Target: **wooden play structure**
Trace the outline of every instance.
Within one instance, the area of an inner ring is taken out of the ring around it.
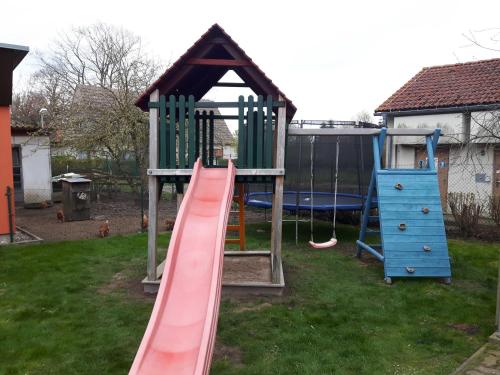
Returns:
[[[449,284],[451,277],[451,271],[436,168],[434,162],[434,157],[440,134],[440,129],[334,129],[317,128],[313,129],[289,129],[288,134],[292,136],[334,136],[340,138],[344,136],[372,136],[374,163],[374,168],[364,205],[360,233],[357,243],[359,257],[365,251],[384,263],[384,275],[387,283],[391,283],[393,277],[432,277],[441,278]],[[425,138],[428,164],[423,169],[394,169],[382,167],[383,151],[387,136],[416,136]],[[368,243],[366,237],[372,235],[380,236],[381,244]],[[379,223],[380,230],[369,227],[369,223]],[[378,209],[372,207],[376,195]]]
[[[402,131],[397,129],[382,129],[379,134],[373,136],[374,168],[367,196],[368,203],[376,193],[378,200],[378,216],[370,216],[370,210],[365,208],[358,242],[358,257],[364,250],[384,263],[384,275],[387,283],[391,283],[393,277],[436,277],[444,279],[447,284],[451,281],[451,271],[437,173],[434,158],[440,134],[440,129],[406,129]],[[383,168],[381,164],[381,155],[387,135],[394,136],[416,135],[426,137],[427,166],[416,169],[399,169]],[[366,237],[371,234],[379,234],[382,242],[377,245],[366,243]],[[379,223],[379,231],[367,227],[371,219]]]
[[[14,214],[15,211],[14,206],[13,173],[11,135],[10,112],[10,106],[12,103],[12,77],[13,71],[26,55],[29,51],[29,47],[0,43],[0,236],[8,235],[10,238],[10,242],[13,242],[13,237],[16,230]]]
[[[226,257],[242,257],[251,260],[256,257],[268,258],[270,280],[260,281],[238,281],[224,284],[224,288],[270,293],[281,293],[284,285],[281,256],[283,188],[286,125],[292,118],[296,110],[293,104],[273,83],[220,26],[215,24],[150,87],[136,102],[139,107],[149,111],[150,130],[149,165],[149,224],[147,277],[143,280],[144,290],[148,292],[157,292],[164,268],[163,264],[157,265],[158,205],[164,183],[175,183],[178,197],[182,200],[184,185],[190,181],[196,160],[200,159],[203,166],[209,168],[217,168],[214,152],[214,126],[216,119],[232,120],[238,122],[238,157],[236,161],[236,189],[238,193],[235,198],[238,208],[238,224],[229,226],[228,230],[237,232],[239,237],[228,238],[226,242],[239,244],[240,251],[226,251]],[[257,251],[245,251],[244,208],[244,184],[263,181],[274,182],[272,221],[272,234],[270,248]],[[209,102],[200,100],[213,87],[248,87],[258,96],[240,97],[231,102]],[[218,82],[230,70],[234,71],[243,82]],[[211,108],[233,110],[237,114],[215,115]]]

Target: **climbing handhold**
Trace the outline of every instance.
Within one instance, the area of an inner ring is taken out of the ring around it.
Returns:
[[[398,183],[393,187],[398,190],[402,190],[403,189],[403,185],[400,183]]]

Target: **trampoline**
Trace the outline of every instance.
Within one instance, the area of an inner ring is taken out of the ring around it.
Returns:
[[[293,212],[297,210],[311,210],[311,193],[304,191],[298,192],[298,203],[297,200],[297,191],[285,191],[283,195],[283,209]],[[361,211],[362,209],[365,197],[357,194],[337,193],[337,211]],[[313,203],[312,210],[322,212],[333,211],[335,207],[334,202],[335,194],[328,192],[313,192]],[[272,208],[272,192],[253,192],[248,194],[246,202],[249,206],[261,208]],[[376,198],[372,200],[372,208],[378,207]]]

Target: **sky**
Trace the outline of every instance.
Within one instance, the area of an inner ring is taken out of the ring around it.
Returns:
[[[424,67],[500,57],[500,53],[473,46],[463,35],[472,32],[485,43],[493,35],[492,28],[500,28],[500,0],[368,1],[269,1],[253,0],[249,2],[213,0],[207,1],[118,1],[92,0],[80,1],[23,0],[19,1],[5,1],[2,5],[3,16],[0,25],[0,43],[27,45],[31,51],[45,51],[60,32],[68,32],[72,27],[102,22],[125,28],[142,38],[145,50],[166,64],[174,61],[188,48],[214,23],[221,25],[298,108],[295,119],[320,119],[353,120],[360,111],[374,112],[375,108]],[[24,89],[30,74],[37,69],[36,59],[30,54],[14,72],[14,90]],[[209,99],[231,100],[240,95],[239,91],[219,88],[207,94]]]

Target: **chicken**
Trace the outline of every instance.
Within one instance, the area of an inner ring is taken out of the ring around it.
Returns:
[[[145,215],[144,213],[143,218],[141,225],[142,229],[147,229],[148,227],[148,218],[146,214]]]
[[[40,208],[45,209],[49,207],[49,203],[47,201],[43,201],[40,205]]]
[[[63,212],[60,208],[60,210],[58,210],[56,215],[57,217],[58,222],[64,223],[63,222],[65,221],[65,217]]]
[[[172,231],[174,227],[175,221],[170,219],[166,219],[165,223],[166,227],[167,232],[168,231]]]
[[[107,221],[105,223],[100,225],[99,230],[99,236],[102,238],[107,237],[109,234],[110,229],[109,226],[109,220],[105,220]]]

